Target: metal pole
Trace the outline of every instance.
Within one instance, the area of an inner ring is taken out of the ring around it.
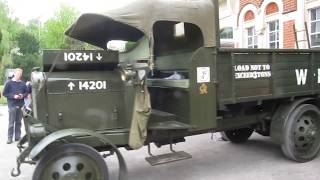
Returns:
[[[219,4],[218,0],[212,0],[214,7],[214,9],[215,13],[214,11],[215,22],[216,38],[216,47],[219,48],[220,48],[220,27],[219,22],[220,24],[219,11]]]
[[[293,26],[294,35],[296,44],[296,48],[299,49],[299,44],[298,39],[297,35],[298,37],[297,33],[299,32],[297,32],[295,24]]]
[[[306,21],[305,24],[304,23],[306,33],[307,39],[308,48],[310,49],[311,48],[311,44],[310,39],[309,32],[308,28],[309,30],[308,25]]]

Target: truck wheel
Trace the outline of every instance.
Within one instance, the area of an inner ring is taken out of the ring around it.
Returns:
[[[221,140],[226,141],[231,141],[229,139],[224,132],[222,132],[220,133],[221,137]]]
[[[96,150],[89,146],[81,144],[74,144],[65,144],[60,146],[45,153],[38,163],[35,169],[33,176],[33,180],[67,180],[71,179],[78,180],[108,180],[108,169],[106,164],[104,160]]]
[[[234,130],[229,130],[222,132],[221,131],[221,135],[223,139],[228,140],[234,143],[243,143],[247,141],[252,134],[254,130],[250,128],[243,128]]]
[[[282,150],[286,157],[292,160],[299,162],[306,162],[311,160],[315,158],[319,152],[320,146],[320,113],[319,109],[315,106],[310,104],[303,104],[296,108],[288,118],[284,126],[283,140],[285,140],[281,146]]]

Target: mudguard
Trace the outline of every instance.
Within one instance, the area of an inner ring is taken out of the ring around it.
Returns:
[[[33,159],[39,155],[47,146],[56,141],[63,138],[70,136],[84,136],[88,135],[94,137],[95,137],[107,145],[110,145],[116,154],[119,162],[119,180],[126,180],[128,179],[127,172],[127,167],[124,159],[122,155],[116,146],[108,139],[104,136],[96,132],[84,129],[66,129],[64,130],[57,131],[55,132],[50,134],[41,140],[38,144],[34,146],[29,155],[30,158]]]
[[[313,98],[303,98],[294,101],[281,104],[278,108],[272,119],[271,123],[270,132],[271,139],[276,143],[281,145],[282,143],[283,145],[283,130],[287,121],[287,120],[293,111],[300,105],[306,102],[314,100]]]

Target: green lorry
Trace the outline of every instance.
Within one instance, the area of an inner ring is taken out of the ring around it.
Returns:
[[[275,143],[279,144],[286,157],[297,162],[306,162],[316,158],[320,148],[320,50],[224,49],[219,47],[218,0],[137,0],[122,8],[99,14],[84,14],[66,31],[65,35],[104,49],[91,51],[55,50],[44,51],[42,72],[36,69],[31,74],[33,104],[32,111],[24,110],[24,118],[27,134],[18,144],[21,153],[17,160],[17,168],[12,171],[13,176],[19,175],[21,163],[36,164],[33,180],[51,180],[68,179],[103,180],[108,179],[108,170],[104,158],[115,154],[119,161],[119,179],[128,179],[125,160],[118,149],[135,150],[147,145],[150,157],[145,158],[151,165],[155,165],[190,158],[190,153],[173,151],[173,144],[186,141],[184,137],[211,132],[221,132],[225,138],[235,143],[245,143],[254,131],[264,136],[270,136]],[[107,44],[113,40],[123,40],[135,45],[129,50],[121,52],[109,50]],[[168,144],[173,152],[157,156],[152,154],[151,142],[158,147]],[[99,152],[110,152],[101,156]]]

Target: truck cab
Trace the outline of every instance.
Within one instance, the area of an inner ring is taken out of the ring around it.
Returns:
[[[33,114],[24,113],[27,135],[19,144],[20,149],[24,150],[18,158],[18,171],[22,162],[28,163],[27,156],[35,163],[39,160],[33,180],[59,177],[82,176],[81,172],[61,172],[61,163],[77,166],[75,159],[89,162],[94,165],[92,171],[99,169],[93,175],[102,179],[108,179],[107,168],[96,151],[110,151],[110,155],[116,153],[120,166],[119,179],[127,179],[124,160],[118,148],[123,147],[129,150],[139,149],[147,144],[150,157],[145,159],[152,165],[156,165],[192,157],[187,153],[173,151],[173,144],[185,141],[184,137],[211,132],[222,132],[225,139],[235,143],[245,143],[254,131],[264,136],[269,136],[280,145],[285,155],[294,161],[305,162],[315,158],[320,149],[319,81],[314,77],[320,73],[317,61],[320,57],[320,51],[312,50],[272,50],[224,49],[219,47],[219,35],[218,0],[136,0],[121,8],[97,14],[84,14],[66,31],[66,35],[98,47],[103,50],[84,51],[68,50],[52,50],[44,51],[44,63],[43,72],[36,71],[32,73]],[[127,41],[134,45],[132,49],[122,52],[108,50],[107,43],[114,40]],[[151,153],[151,142],[158,147],[169,144],[172,153],[156,156]],[[24,149],[22,145],[27,142],[29,146]],[[81,159],[82,154],[86,154],[87,158]],[[49,156],[57,150],[56,156]],[[75,153],[70,159],[68,153]]]

